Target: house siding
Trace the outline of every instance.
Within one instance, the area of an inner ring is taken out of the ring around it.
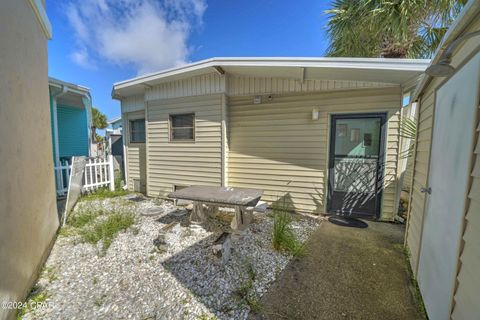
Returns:
[[[476,316],[480,315],[480,305],[478,302],[478,288],[480,288],[480,277],[478,277],[478,270],[480,270],[480,257],[479,253],[480,239],[480,142],[479,136],[480,128],[480,121],[477,126],[476,139],[477,143],[473,156],[473,169],[471,175],[472,179],[468,197],[469,203],[466,215],[466,225],[463,240],[464,246],[460,258],[461,267],[457,277],[458,286],[454,298],[454,307],[452,315],[452,320],[463,320],[472,319]],[[480,114],[480,109],[477,113]]]
[[[89,154],[89,135],[87,123],[88,123],[87,114],[87,109],[85,108],[72,107],[63,105],[58,105],[57,108],[58,132],[59,146],[59,157],[85,156]]]
[[[148,177],[147,188],[149,196],[164,196],[173,190],[175,185],[181,186],[198,184],[218,186],[222,185],[222,108],[223,94],[200,96],[151,101],[147,105],[147,148],[148,158],[147,165]],[[195,113],[195,142],[169,142],[169,114]]]
[[[338,113],[351,113],[384,112],[388,114],[385,168],[385,186],[381,218],[385,220],[392,220],[395,214],[396,182],[399,140],[400,102],[401,90],[397,87],[353,90],[313,94],[277,95],[270,101],[255,105],[251,96],[229,97],[229,157],[228,180],[230,186],[258,188],[264,190],[264,200],[271,202],[284,197],[293,204],[294,208],[299,211],[319,213],[325,212],[325,200],[328,166],[329,116]],[[312,108],[318,108],[320,112],[320,119],[316,121],[311,119]]]

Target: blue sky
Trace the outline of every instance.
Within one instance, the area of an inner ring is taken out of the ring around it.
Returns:
[[[142,74],[212,57],[235,56],[324,56],[328,42],[325,32],[326,16],[324,12],[329,6],[328,1],[247,0],[243,1],[223,0],[81,0],[61,1],[47,0],[47,12],[53,27],[53,38],[49,43],[49,76],[90,87],[94,103],[109,119],[120,115],[119,102],[111,99],[112,83]]]

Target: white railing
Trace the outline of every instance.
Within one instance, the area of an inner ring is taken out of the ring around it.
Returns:
[[[102,187],[108,186],[113,192],[114,188],[114,175],[113,156],[111,154],[106,158],[99,157],[93,158],[87,158],[84,170],[84,174],[82,191],[90,192]],[[60,166],[55,166],[56,186],[57,196],[65,196],[68,192],[71,170],[71,165],[67,161],[63,161]]]
[[[106,158],[88,158],[85,166],[83,188],[84,191],[92,191],[101,187],[109,186],[110,190],[114,191],[114,176],[113,157],[114,156],[110,155]]]
[[[56,191],[58,196],[64,196],[66,195],[68,191],[68,187],[69,179],[71,171],[71,165],[67,162],[69,161],[65,161],[61,162],[60,166],[56,166],[54,167],[55,171],[56,183]]]

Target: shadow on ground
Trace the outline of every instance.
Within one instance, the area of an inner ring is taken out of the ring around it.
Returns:
[[[377,222],[368,222],[368,228],[350,228],[324,221],[308,240],[306,248],[308,253],[306,256],[292,260],[261,300],[262,309],[256,314],[250,313],[250,319],[419,319],[424,319],[413,296],[413,287],[410,280],[408,265],[402,248],[404,229],[402,225]]]

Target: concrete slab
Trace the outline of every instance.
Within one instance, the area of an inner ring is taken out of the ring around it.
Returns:
[[[361,223],[354,227],[348,227],[324,221],[307,242],[307,255],[293,260],[281,274],[261,300],[261,310],[258,314],[250,313],[250,319],[419,319],[424,319],[413,296],[413,287],[410,280],[407,261],[402,249],[404,225],[365,221],[367,226]]]

